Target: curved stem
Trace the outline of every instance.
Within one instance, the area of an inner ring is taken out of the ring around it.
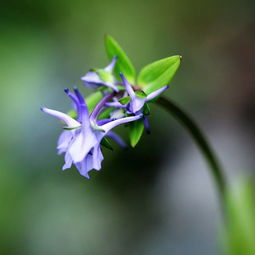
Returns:
[[[102,98],[100,102],[96,105],[90,116],[90,119],[96,119],[98,115],[102,109],[102,108],[105,104],[107,102],[116,94],[114,93],[110,93],[112,94],[109,94]]]
[[[202,131],[194,121],[191,116],[184,111],[172,101],[164,97],[159,97],[156,103],[167,110],[176,120],[182,124],[184,128],[188,131],[196,143],[203,154],[209,166],[214,179],[217,186],[221,202],[224,202],[225,193],[226,187],[226,183],[222,168],[214,152]]]

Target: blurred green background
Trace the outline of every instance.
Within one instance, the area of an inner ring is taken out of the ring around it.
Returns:
[[[148,63],[167,56],[178,54],[183,56],[182,64],[166,95],[174,99],[191,112],[209,136],[225,167],[230,181],[248,173],[252,180],[254,167],[255,87],[254,65],[255,51],[255,2],[251,0],[221,1],[217,0],[171,1],[164,0],[92,1],[9,0],[1,2],[0,15],[0,106],[1,112],[0,155],[0,254],[40,254],[137,255],[171,254],[208,255],[220,254],[218,233],[220,221],[218,204],[213,184],[204,162],[188,135],[162,110],[155,106],[150,119],[152,134],[148,136],[144,135],[137,148],[125,151],[116,147],[114,152],[104,151],[103,169],[99,172],[93,171],[89,181],[84,178],[73,168],[65,172],[61,171],[63,158],[56,155],[56,143],[61,127],[56,120],[40,113],[40,106],[66,111],[71,107],[68,99],[62,89],[76,85],[83,87],[79,79],[91,67],[104,67],[108,62],[104,51],[103,38],[105,33],[112,35],[123,47],[138,69]],[[120,129],[127,141],[127,130]],[[83,88],[83,93],[88,94],[92,91]]]

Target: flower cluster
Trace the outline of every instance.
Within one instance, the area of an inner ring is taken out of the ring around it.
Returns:
[[[119,59],[119,55],[123,57],[123,53],[112,56],[111,62],[104,69],[92,69],[81,78],[85,86],[96,89],[97,96],[92,100],[93,106],[91,110],[91,100],[86,100],[77,88],[73,88],[73,92],[65,88],[65,92],[71,100],[75,112],[75,116],[46,108],[42,108],[42,111],[61,120],[65,125],[59,138],[57,146],[58,154],[65,153],[65,163],[62,170],[70,168],[74,164],[82,176],[89,178],[88,172],[93,169],[100,170],[103,157],[101,149],[101,145],[109,146],[109,142],[107,138],[111,138],[121,146],[127,146],[123,141],[112,129],[119,125],[127,123],[130,127],[134,127],[133,123],[138,123],[143,126],[138,130],[149,129],[147,116],[149,112],[148,103],[157,97],[169,87],[164,85],[146,94],[141,87],[131,83],[124,73],[128,73],[125,68],[121,69],[118,65],[118,61],[123,63],[123,59]],[[117,48],[118,54],[121,48]],[[136,142],[140,139],[141,133]]]

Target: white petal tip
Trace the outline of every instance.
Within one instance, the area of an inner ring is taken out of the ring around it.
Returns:
[[[70,168],[71,166],[70,167],[65,165],[62,167],[62,171],[64,171]]]

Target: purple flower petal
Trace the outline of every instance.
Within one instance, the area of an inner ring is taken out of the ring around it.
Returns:
[[[109,101],[114,95],[112,92],[111,94],[107,94],[106,96],[102,98],[100,102],[97,104],[92,113],[91,112],[90,120],[95,121],[95,120],[105,105],[107,101]]]
[[[82,161],[75,164],[75,165],[78,170],[80,174],[88,179],[90,179],[89,175],[88,174],[89,171],[93,169],[93,159],[92,155],[88,154]]]
[[[101,126],[112,121],[112,119],[100,119],[102,120],[97,120],[97,125],[100,126]]]
[[[71,155],[67,152],[65,155],[65,163],[62,169],[63,170],[69,169],[71,167],[72,163],[72,159]]]
[[[100,86],[105,86],[112,89],[113,91],[118,92],[118,88],[115,85],[116,80],[113,75],[112,73],[116,63],[117,57],[114,57],[107,67],[106,65],[106,67],[102,70],[103,69],[98,69],[98,71],[90,71],[81,78],[81,79],[84,83],[86,85],[89,87],[96,88]],[[109,74],[111,78],[110,80],[103,80],[98,73],[100,70],[105,72]]]
[[[105,133],[108,133],[110,130],[119,125],[122,124],[134,121],[139,119],[142,118],[143,115],[136,115],[138,116],[133,116],[129,117],[121,118],[108,123],[102,126],[101,126],[105,131]]]
[[[169,88],[169,86],[165,86],[161,88],[155,91],[154,91],[147,96],[146,101],[149,101],[160,95],[162,93],[167,89]]]
[[[76,96],[71,92],[70,91],[70,90],[66,88],[67,89],[64,89],[65,92],[71,99],[78,109],[79,105],[79,102]]]
[[[107,102],[105,105],[105,106],[119,108],[126,108],[126,105],[123,105],[119,102]]]
[[[72,157],[74,163],[77,163],[82,161],[90,151],[98,142],[98,140],[95,134],[89,129],[85,130],[83,130],[75,137],[73,142],[70,146],[68,150],[68,151]]]
[[[80,118],[82,123],[83,124],[87,126],[89,125],[89,113],[88,106],[87,106],[83,97],[77,88],[74,88],[74,91],[79,101],[80,107],[79,105],[80,111],[80,116],[81,114]]]
[[[115,55],[109,65],[104,68],[106,70],[104,71],[113,72],[117,59],[117,55],[116,57]]]
[[[71,129],[70,131],[64,130],[61,134],[58,140],[57,146],[58,152],[58,154],[60,154],[67,151],[67,149],[70,143],[73,138],[74,134],[74,133]]]
[[[46,108],[41,108],[42,111],[61,120],[64,122],[65,122],[66,125],[71,128],[80,126],[80,123],[72,118],[66,114],[55,110],[53,110]]]
[[[144,124],[145,129],[147,134],[150,134],[151,133],[148,119],[145,115],[143,118]]]
[[[75,108],[77,112],[77,119],[80,123],[81,119],[81,113],[80,102],[77,97],[78,96],[74,95],[71,91],[70,93],[70,90],[66,88],[65,90],[64,90],[66,94],[70,97],[74,104]]]
[[[127,148],[127,145],[119,135],[114,132],[110,131],[109,131],[106,136],[112,139],[119,145],[124,148]]]
[[[123,74],[124,73],[120,73],[121,78],[126,89],[126,90],[129,95],[131,99],[131,100],[135,98],[136,96],[134,91],[132,87],[128,82]]]
[[[98,145],[94,147],[93,152],[93,169],[98,170],[102,169],[101,168],[101,163],[103,159],[103,157],[99,143]]]
[[[135,92],[132,87],[128,82],[122,73],[120,73],[120,75],[123,81],[123,83],[129,96],[130,96],[130,101],[128,105],[128,111],[135,114],[137,113],[141,110],[144,105],[146,101],[146,98],[141,98],[137,96],[136,96]]]
[[[97,73],[95,72],[89,71],[91,72],[89,72],[84,76],[80,79],[85,82],[88,86],[93,88],[98,87],[98,84],[102,84],[102,82]]]
[[[135,114],[140,111],[143,107],[146,101],[146,98],[140,98],[136,96],[135,98],[131,99],[130,103],[129,104],[129,108],[128,106],[129,111]]]

